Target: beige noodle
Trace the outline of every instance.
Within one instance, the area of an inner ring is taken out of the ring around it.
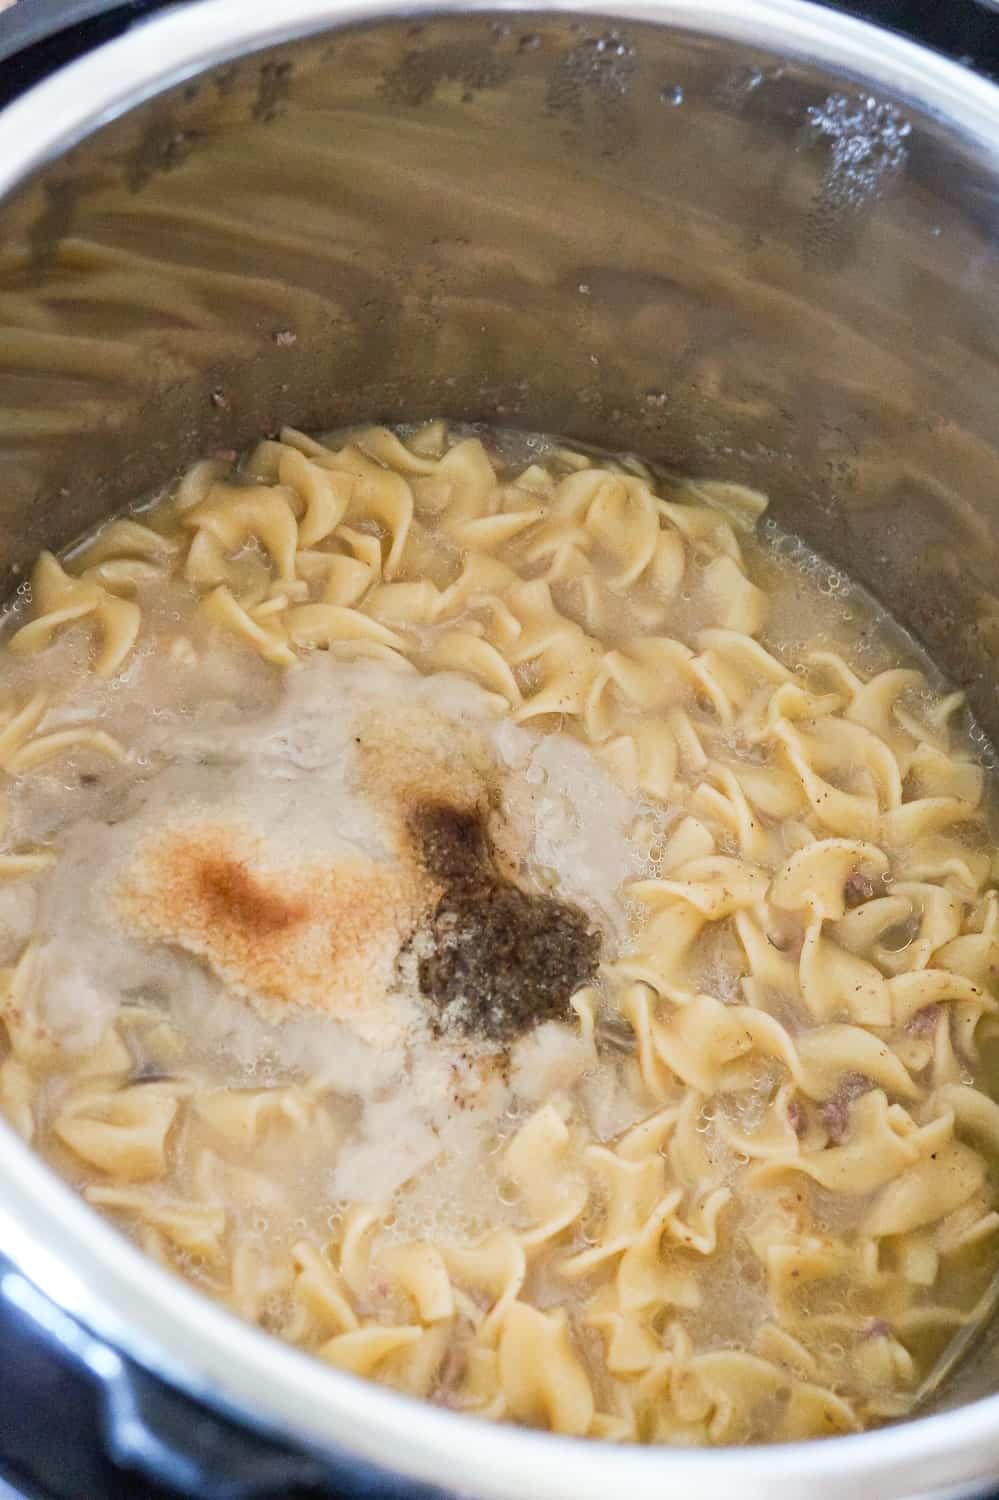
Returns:
[[[438,423],[400,436],[380,427],[321,443],[289,429],[242,464],[205,460],[153,509],[110,524],[67,560],[43,553],[6,641],[0,747],[7,817],[0,857],[4,1114],[78,1188],[160,1260],[263,1327],[342,1369],[493,1419],[620,1441],[716,1444],[846,1433],[903,1413],[951,1341],[965,1338],[994,1264],[999,1111],[989,1079],[999,965],[999,900],[982,769],[950,695],[887,627],[872,653],[858,596],[756,534],[766,500],[734,484],[657,483],[640,463],[601,461],[539,441],[516,462]],[[600,961],[561,1012],[514,1037],[458,1011],[427,1032],[424,933],[442,888],[438,871],[407,854],[400,812],[415,796],[475,800],[498,776],[512,808],[498,855],[537,903],[571,884],[602,942]],[[364,828],[346,828],[347,810],[336,733],[367,792]],[[296,737],[295,703],[307,703],[313,728]]]

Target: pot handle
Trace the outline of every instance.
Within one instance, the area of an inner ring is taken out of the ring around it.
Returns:
[[[54,1304],[20,1273],[5,1263],[0,1288],[4,1302],[32,1325],[33,1332],[63,1361],[80,1368],[97,1388],[105,1451],[111,1463],[171,1491],[203,1500],[316,1500],[330,1493],[318,1462],[306,1454],[284,1448],[208,1409],[168,1386],[95,1336]],[[380,1490],[367,1491],[374,1500]],[[391,1490],[379,1492],[387,1500]]]

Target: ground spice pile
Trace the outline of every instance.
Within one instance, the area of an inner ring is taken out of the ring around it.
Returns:
[[[526,893],[499,872],[482,814],[435,802],[418,804],[410,816],[410,835],[425,870],[445,888],[419,946],[418,980],[421,992],[432,1005],[435,1030],[454,1030],[494,1043],[507,1044],[545,1020],[569,1020],[571,995],[595,975],[601,940],[581,908],[550,896]]]

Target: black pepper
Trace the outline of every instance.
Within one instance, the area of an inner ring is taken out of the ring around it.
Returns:
[[[463,810],[437,801],[419,804],[410,815],[409,832],[426,872],[443,886],[443,893],[422,936],[417,978],[421,992],[433,1008],[431,1020],[436,1031],[457,1030],[493,1043],[509,1043],[543,1021],[570,1019],[572,995],[595,975],[601,939],[580,907],[548,895],[525,892],[498,871],[484,816],[479,810]]]

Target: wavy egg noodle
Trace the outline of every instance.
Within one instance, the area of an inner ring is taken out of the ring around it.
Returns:
[[[58,1171],[155,1259],[258,1326],[343,1370],[462,1412],[602,1440],[708,1445],[831,1436],[902,1416],[975,1329],[997,1261],[999,909],[991,760],[956,694],[869,599],[765,519],[766,498],[736,484],[662,478],[636,459],[595,456],[537,436],[434,424],[312,437],[288,428],[241,458],[208,455],[156,501],[108,524],[61,559],[44,552],[6,622],[0,695],[0,1111]]]

